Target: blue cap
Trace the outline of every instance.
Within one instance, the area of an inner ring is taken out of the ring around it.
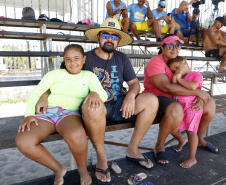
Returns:
[[[157,4],[161,5],[165,5],[166,7],[166,2],[164,1],[159,1],[159,3]]]

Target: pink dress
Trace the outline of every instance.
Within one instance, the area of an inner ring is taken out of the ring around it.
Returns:
[[[184,112],[184,116],[182,121],[178,129],[184,129],[188,131],[193,131],[191,132],[197,133],[199,125],[202,116],[203,110],[203,109],[199,111],[192,111],[194,110],[190,107],[193,105],[195,105],[193,102],[196,97],[197,96],[174,96],[175,99],[182,105]],[[184,77],[184,80],[189,81],[195,81],[199,83],[200,84],[198,88],[199,89],[203,88],[202,87],[203,78],[201,74],[198,72],[193,71]]]

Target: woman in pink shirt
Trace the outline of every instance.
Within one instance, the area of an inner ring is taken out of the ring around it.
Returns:
[[[158,137],[157,142],[155,146],[154,153],[156,161],[160,164],[165,164],[169,163],[167,156],[165,152],[165,146],[164,144],[167,137],[171,132],[178,141],[182,141],[175,147],[178,151],[182,149],[187,140],[180,134],[176,134],[172,133],[175,129],[177,129],[182,121],[183,117],[183,110],[181,105],[177,101],[173,99],[173,95],[192,96],[197,96],[196,101],[196,105],[192,108],[197,109],[201,109],[203,106],[203,114],[200,123],[198,131],[199,146],[202,146],[209,150],[213,152],[218,152],[218,148],[213,145],[207,145],[207,142],[203,138],[206,129],[215,115],[216,106],[214,101],[207,92],[198,89],[194,90],[189,90],[185,88],[178,84],[171,84],[173,74],[167,65],[170,59],[176,58],[179,54],[183,41],[178,38],[178,37],[171,34],[167,34],[162,40],[159,55],[150,59],[145,68],[144,86],[145,90],[142,92],[150,92],[157,96],[159,100],[159,109],[156,117],[156,121],[160,122]]]

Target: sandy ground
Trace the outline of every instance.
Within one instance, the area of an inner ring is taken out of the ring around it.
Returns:
[[[12,184],[36,178],[41,177],[48,175],[53,174],[52,171],[43,166],[36,163],[25,157],[19,152],[17,148],[10,149],[0,150],[0,184],[5,185]],[[56,142],[46,143],[44,145],[51,153],[58,160],[70,170],[70,153],[68,147],[64,141],[54,141]],[[12,116],[13,111],[15,116],[24,114],[26,108],[26,104],[22,103],[16,104],[8,104],[0,105],[0,117],[7,117]],[[106,133],[106,141],[113,141],[128,144],[133,133],[133,129],[124,130]],[[211,123],[211,135],[226,131],[226,117],[221,113],[217,113]],[[153,148],[157,138],[158,130],[158,125],[152,125],[142,140],[140,146],[148,147]],[[125,147],[121,147],[109,145],[105,145],[108,160],[116,159],[120,158],[125,157]],[[92,163],[95,164],[96,162],[96,157],[95,152],[96,151],[92,150]],[[172,145],[176,145],[175,141]],[[141,152],[147,152],[146,150]]]

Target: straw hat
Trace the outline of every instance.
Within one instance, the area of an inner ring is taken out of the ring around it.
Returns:
[[[93,41],[98,42],[97,34],[101,31],[107,30],[108,31],[113,31],[119,35],[120,35],[120,40],[118,44],[119,47],[127,45],[133,42],[133,38],[130,36],[125,32],[121,30],[118,20],[113,18],[107,18],[101,25],[100,27],[96,28],[92,28],[86,31],[85,33],[86,37]]]

